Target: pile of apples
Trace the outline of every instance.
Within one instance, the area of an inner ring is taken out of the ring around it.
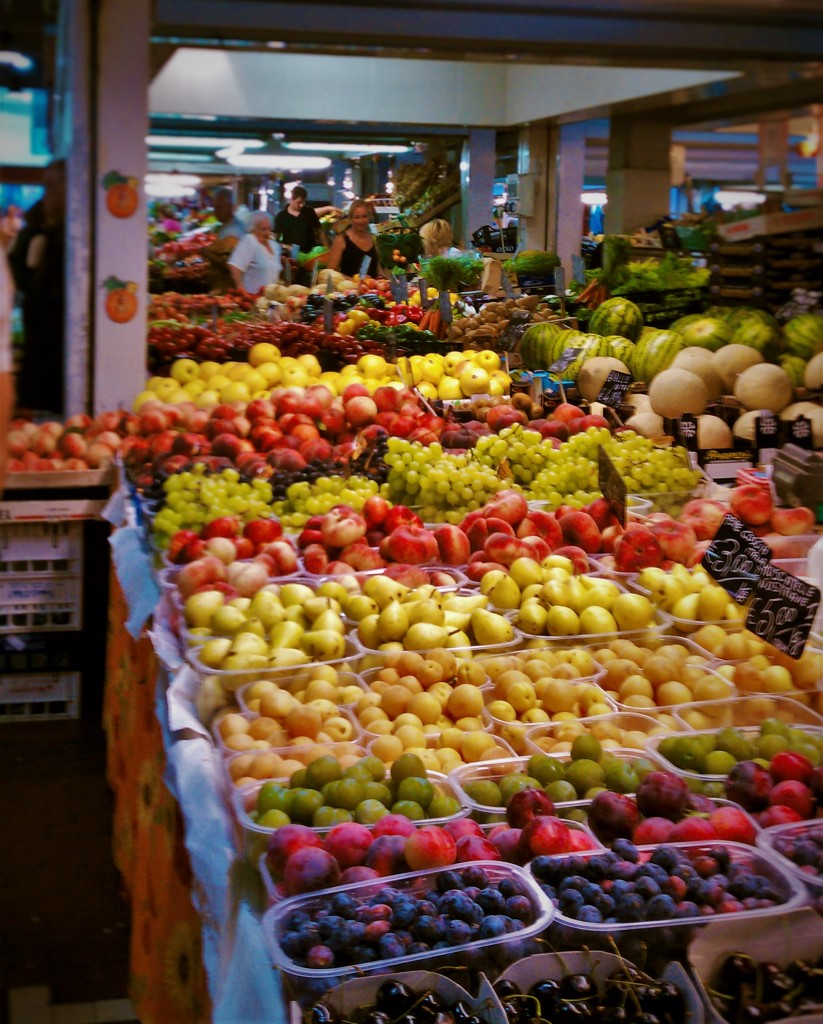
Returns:
[[[94,419],[84,413],[71,416],[63,423],[56,421],[37,423],[23,419],[16,419],[11,422],[8,437],[9,460],[7,469],[11,473],[51,471],[79,471],[109,468],[123,445],[124,439],[133,433],[136,427],[136,418],[130,414],[117,411],[102,413]]]
[[[426,400],[454,401],[478,395],[502,396],[509,393],[511,381],[507,372],[501,368],[499,355],[491,349],[477,351],[471,350],[450,352],[445,355],[434,353],[398,359],[397,365],[401,378],[410,386],[415,386]]]

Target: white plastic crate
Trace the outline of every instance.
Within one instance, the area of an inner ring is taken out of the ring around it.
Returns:
[[[5,575],[78,574],[82,572],[83,547],[83,522],[59,520],[36,522],[5,522],[0,525],[0,578]]]
[[[38,674],[28,674],[0,676],[0,723],[14,721],[29,720],[77,719],[80,715],[80,673],[54,673]]]
[[[77,630],[82,628],[82,576],[77,574],[57,575],[47,576],[0,576],[0,634],[33,631]]]

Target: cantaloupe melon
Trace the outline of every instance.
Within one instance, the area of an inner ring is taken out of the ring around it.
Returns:
[[[618,359],[607,356],[597,356],[589,359],[584,363],[579,372],[576,383],[577,389],[584,399],[590,402],[595,401],[600,393],[608,375],[612,371],[618,371],[622,373],[629,373],[628,369],[624,363]]]
[[[662,437],[665,433],[665,425],[662,417],[650,411],[637,413],[627,420],[625,425],[644,437],[651,439]]]
[[[787,372],[777,365],[765,363],[759,363],[746,369],[738,376],[734,386],[734,395],[747,410],[755,410],[766,409],[777,413],[791,402],[793,394],[792,384]]]
[[[649,396],[653,411],[659,415],[670,418],[676,418],[686,413],[699,414],[703,412],[708,402],[708,393],[704,382],[698,375],[687,370],[670,368],[657,374],[649,387]]]
[[[758,409],[741,414],[736,420],[732,428],[734,437],[751,442],[755,441],[757,419],[760,413]]]
[[[815,390],[823,387],[823,351],[812,357],[805,368],[804,377],[804,384],[807,388]]]
[[[632,407],[636,413],[647,412],[651,412],[651,403],[647,394],[629,394],[626,398],[626,404]]]
[[[786,421],[792,420],[802,415],[811,421],[813,444],[815,449],[823,447],[823,407],[811,402],[802,401],[790,404],[784,407],[780,412],[780,419]]]
[[[720,376],[723,383],[724,393],[731,394],[738,375],[751,366],[764,362],[763,356],[755,349],[748,346],[736,344],[730,344],[723,347],[713,354],[712,359],[714,368]]]
[[[724,420],[717,416],[711,415],[702,415],[697,418],[697,445],[700,450],[711,448],[728,448],[733,447],[733,435],[732,430]]]
[[[713,364],[713,355],[709,350],[701,347],[692,346],[682,350],[675,356],[671,368],[680,368],[697,374],[704,381],[710,403],[716,401],[723,392],[723,381]]]

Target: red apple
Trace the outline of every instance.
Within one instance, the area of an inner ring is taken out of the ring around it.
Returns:
[[[552,411],[552,419],[562,423],[569,424],[575,420],[584,417],[586,414],[582,409],[569,403],[561,403]]]

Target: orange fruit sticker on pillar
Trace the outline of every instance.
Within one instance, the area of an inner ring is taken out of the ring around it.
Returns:
[[[137,312],[138,305],[137,296],[137,283],[130,281],[124,281],[110,275],[101,285],[108,290],[105,305],[107,317],[115,323],[125,323],[131,320]]]
[[[127,218],[132,216],[137,210],[139,203],[139,196],[137,188],[138,182],[136,178],[125,176],[116,171],[109,171],[102,179],[102,186],[106,192],[106,205],[109,212],[114,216],[120,218]]]

